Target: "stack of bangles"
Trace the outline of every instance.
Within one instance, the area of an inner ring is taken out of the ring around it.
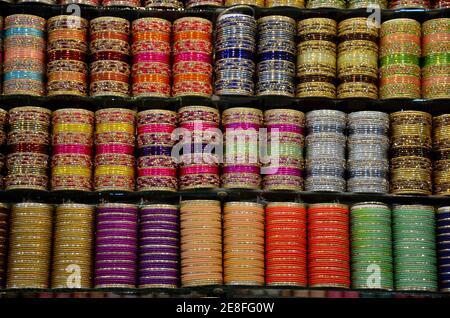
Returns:
[[[439,282],[441,292],[450,292],[450,257],[449,253],[450,231],[450,206],[445,206],[437,209],[436,220],[437,248],[438,266]]]
[[[5,183],[6,190],[17,189],[24,189],[47,190],[48,184],[48,177],[47,172],[49,156],[49,129],[51,118],[51,111],[45,108],[31,107],[20,107],[14,108],[9,111],[9,125],[10,129],[7,138],[8,153],[6,165],[7,167],[7,175]]]
[[[389,3],[389,9],[403,9],[410,8],[429,9],[430,7],[430,1],[428,0],[390,0]]]
[[[0,94],[2,94],[3,84],[2,86],[3,76],[3,65],[2,65],[0,65]],[[0,61],[2,61],[2,64],[3,64],[3,37],[4,36],[0,37]],[[0,30],[3,34],[3,17],[0,17]]]
[[[223,246],[224,268],[224,285],[237,285],[260,286],[264,285],[265,281],[264,277],[265,271],[264,243],[265,239],[264,226],[264,208],[262,204],[254,202],[226,202],[224,206],[223,217],[223,238],[224,242]]]
[[[421,53],[421,42],[420,44],[421,28],[420,23],[411,19],[402,18],[385,21],[381,24],[380,35],[380,49],[379,60],[380,84],[380,99],[397,98],[420,98],[420,68],[419,61]]]
[[[101,0],[59,0],[59,4],[63,5],[76,4],[80,4],[90,6],[100,6],[100,4]]]
[[[337,71],[339,83],[337,90],[337,98],[365,98],[378,99],[378,29],[375,23],[371,24],[367,22],[367,18],[351,18],[340,22],[338,26],[338,35],[339,43],[338,48]]]
[[[172,149],[174,142],[171,137],[176,128],[177,120],[177,114],[173,111],[157,109],[153,109],[140,112],[137,115],[137,143],[138,147],[137,178],[137,191],[144,191],[160,190],[165,191],[178,191],[177,168],[177,163],[172,156]]]
[[[347,205],[334,203],[323,203],[318,204],[311,204],[308,208],[308,263],[309,287],[323,287],[350,288],[350,252],[349,229],[349,209]]]
[[[434,161],[434,185],[435,193],[441,195],[450,195],[450,114],[445,114],[433,118],[433,139]]]
[[[391,145],[390,149],[391,153],[391,192],[394,194],[417,194],[430,195],[432,192],[432,180],[431,176],[432,170],[431,154],[432,146],[431,134],[432,120],[432,116],[428,113],[417,111],[401,111],[390,114],[391,126]]]
[[[215,63],[215,93],[218,95],[244,95],[246,96],[254,94],[254,85],[253,78],[255,74],[255,65],[254,60],[256,48],[256,21],[254,17],[246,14],[236,13],[223,13],[218,18],[216,22]]]
[[[436,0],[435,2],[434,0],[434,4],[433,8],[435,9],[439,9],[450,8],[450,1],[448,0]]]
[[[189,287],[215,285],[223,285],[222,223],[221,202],[213,200],[190,200],[188,201],[181,201],[180,208],[181,268],[181,281],[182,287]]]
[[[266,261],[265,268],[266,284],[269,286],[291,286],[306,287],[307,285],[307,215],[305,205],[301,203],[287,202],[271,202],[267,204],[265,211],[266,215],[265,220],[265,239]]]
[[[442,18],[440,19],[434,19],[426,21],[422,24],[422,53],[423,57],[422,76],[422,81],[421,85],[422,89],[422,98],[427,99],[450,98],[450,53],[449,49],[450,45],[450,18]]]
[[[212,38],[212,22],[203,18],[189,17],[176,20],[173,25],[174,34],[173,45],[173,59],[174,63],[173,68],[173,79],[172,94],[174,97],[187,96],[197,96],[208,97],[212,95],[212,59],[211,55],[213,51]]]
[[[141,1],[139,0],[102,0],[102,5],[106,7],[112,6],[117,7],[140,7],[141,5]]]
[[[45,94],[45,83],[44,79],[45,75],[45,30],[46,20],[37,16],[21,14],[7,16],[5,19],[4,42],[3,87],[3,95],[23,94],[37,96],[41,96]]]
[[[381,9],[387,9],[388,5],[388,0],[348,0],[348,8],[350,9],[369,8],[373,8],[378,6]]]
[[[90,96],[129,96],[129,83],[130,67],[129,63],[130,47],[129,42],[130,24],[128,20],[122,18],[112,17],[100,17],[90,21],[90,51],[91,55],[90,74]]]
[[[4,288],[5,276],[6,271],[7,251],[7,240],[9,225],[8,218],[9,220],[9,207],[5,204],[0,204],[0,288]]]
[[[223,4],[223,0],[186,0],[185,3],[185,7],[189,9],[190,8],[192,8],[204,6],[222,6]]]
[[[179,9],[183,8],[183,3],[179,0],[144,0],[145,7],[154,8],[161,9],[159,8],[164,8]]]
[[[64,15],[52,17],[48,22],[47,27],[48,31],[47,54],[47,93],[49,96],[56,95],[72,95],[87,96],[87,78],[88,70],[86,62],[86,56],[88,48],[87,43],[87,39],[88,21],[80,17]]]
[[[229,108],[224,111],[222,115],[222,123],[224,131],[225,155],[224,164],[222,170],[222,186],[225,188],[240,188],[259,189],[261,185],[260,167],[258,155],[258,141],[259,131],[263,123],[263,114],[260,110],[253,108],[235,107],[237,108]]]
[[[96,127],[95,140],[96,146],[95,167],[94,186],[96,191],[120,190],[121,191],[134,191],[134,169],[135,159],[134,155],[135,137],[135,111],[118,108],[110,108],[100,110],[95,113],[96,121]]]
[[[310,9],[327,8],[345,9],[346,7],[346,0],[307,0],[307,3],[306,8]]]
[[[268,144],[270,151],[269,160],[265,160],[261,173],[263,176],[263,190],[292,190],[299,191],[303,190],[303,175],[304,163],[303,156],[305,115],[301,112],[296,110],[284,109],[267,110],[264,114],[265,125],[268,135]]]
[[[186,140],[183,138],[182,142],[184,146],[181,164],[179,168],[180,190],[199,188],[215,188],[220,186],[218,157],[215,153],[215,145],[220,146],[218,138],[222,135],[219,130],[220,116],[219,111],[215,108],[203,106],[186,106],[179,109],[178,115],[181,129],[188,134]]]
[[[256,95],[279,95],[291,97],[295,97],[295,87],[294,83],[295,73],[295,61],[296,47],[295,42],[296,28],[296,24],[295,20],[289,17],[272,15],[274,16],[268,16],[258,19],[257,23],[258,29],[258,57],[257,72]]]
[[[297,97],[319,97],[336,98],[336,93],[335,79],[336,75],[336,53],[337,47],[336,43],[337,29],[337,25],[336,21],[326,18],[311,18],[298,21],[298,34],[300,41],[297,47],[297,76],[298,80],[297,89]]]
[[[3,170],[4,172],[5,159],[6,151],[5,146],[7,137],[6,133],[6,129],[8,121],[8,113],[6,110],[0,109],[0,189],[3,189],[4,185]]]
[[[281,7],[289,7],[304,8],[304,0],[265,0],[265,6],[266,8]]]
[[[263,0],[225,0],[225,6],[229,6],[242,5],[246,5],[260,7],[264,7],[265,3],[265,1]]]
[[[51,191],[64,190],[71,190],[92,191],[92,154],[94,119],[94,113],[88,110],[67,108],[69,109],[61,109],[53,112],[52,156],[51,167],[52,171],[51,180]]]
[[[171,49],[170,45],[171,25],[169,21],[158,18],[143,18],[132,21],[132,55],[133,59],[132,70],[132,93],[134,97],[143,96],[170,97],[171,90],[170,81],[171,76],[170,59],[170,53]]]

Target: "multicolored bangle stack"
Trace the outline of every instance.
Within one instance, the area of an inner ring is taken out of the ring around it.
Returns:
[[[263,190],[294,190],[299,191],[303,190],[303,177],[304,161],[303,156],[305,115],[301,111],[286,109],[273,109],[264,112],[265,126],[268,131],[268,148],[270,148],[270,153],[269,160],[265,160],[261,173],[263,174]]]
[[[434,162],[433,173],[434,171],[434,189],[436,194],[441,195],[450,195],[450,114],[445,114],[433,118],[433,140]]]
[[[433,8],[436,9],[441,9],[450,8],[450,1],[448,0],[436,0],[435,2],[434,0],[434,4]]]
[[[311,18],[302,20],[298,22],[298,34],[300,41],[297,47],[297,75],[298,79],[297,90],[297,97],[321,97],[336,98],[336,93],[335,79],[336,75],[336,55],[337,47],[336,43],[337,29],[337,25],[336,21],[326,18]]]
[[[71,190],[92,191],[92,149],[93,143],[94,113],[83,109],[67,108],[58,110],[53,113],[52,155],[51,166],[52,171],[51,180],[51,191],[64,190]]]
[[[225,6],[245,5],[260,7],[264,7],[265,3],[265,1],[263,0],[225,0]]]
[[[397,98],[420,98],[420,70],[419,61],[421,53],[421,42],[420,44],[421,28],[420,23],[411,19],[402,18],[385,21],[381,24],[380,37],[380,46],[379,63],[380,67],[379,71],[380,77],[380,99]]]
[[[202,6],[222,6],[223,4],[223,0],[186,0],[185,3],[185,7],[189,9],[190,8],[194,8]]]
[[[158,18],[143,18],[132,21],[132,35],[133,39],[132,50],[133,61],[132,70],[132,92],[134,97],[145,96],[169,97],[171,92],[170,81],[171,74],[170,63],[170,55],[171,49],[170,45],[171,23],[166,20]]]
[[[273,15],[258,19],[258,57],[257,72],[256,95],[279,95],[293,97],[295,96],[295,87],[294,83],[295,71],[295,60],[296,48],[295,44],[296,26],[295,20],[289,17]]]
[[[59,0],[59,4],[63,5],[74,4],[80,4],[90,6],[100,6],[100,4],[101,0]]]
[[[179,230],[178,211],[177,206],[165,204],[149,204],[142,207],[140,214],[139,241],[139,288],[175,288],[178,286],[179,270],[178,272],[179,263],[178,259],[179,255]]]
[[[379,202],[364,202],[353,205],[350,212],[351,216],[351,233],[352,287],[356,289],[374,289],[393,290],[394,286],[394,275],[392,247],[391,210],[387,205]]]
[[[2,94],[3,84],[2,85],[3,79],[3,54],[4,56],[3,49],[3,36],[1,36],[0,39],[0,61],[2,61],[2,63],[0,63],[0,94]],[[3,17],[0,17],[0,31],[3,35],[3,26],[4,28],[3,21]]]
[[[339,43],[338,48],[337,71],[339,83],[337,90],[337,98],[365,98],[378,99],[378,93],[378,28],[375,23],[369,23],[367,17],[363,18],[352,18],[341,21],[338,26],[338,33]]]
[[[424,61],[423,59],[422,76],[422,94],[424,99],[450,98],[450,54],[449,50],[450,44],[450,18],[441,18],[426,21],[422,25],[422,50]]]
[[[321,204],[311,204],[308,208],[308,261],[309,287],[327,287],[350,288],[350,254],[349,231],[349,209],[347,205],[332,203],[325,203]]]
[[[176,128],[177,120],[177,115],[174,111],[155,109],[139,112],[137,115],[137,143],[138,147],[137,182],[137,191],[152,191],[156,190],[165,191],[178,191],[177,168],[177,163],[171,155],[173,146],[175,141],[172,138],[172,134]]]
[[[45,94],[45,83],[44,79],[45,75],[45,30],[46,20],[37,16],[23,14],[9,15],[5,19],[4,40],[3,89],[3,94],[8,95],[21,94],[28,95],[41,96]]]
[[[183,4],[181,1],[177,0],[144,0],[145,7],[154,8],[167,8],[178,9],[183,8]]]
[[[310,9],[325,8],[330,8],[345,9],[346,7],[346,0],[307,0],[307,3],[306,8]]]
[[[438,283],[436,261],[435,228],[435,212],[433,206],[417,205],[399,205],[393,207],[393,225],[394,245],[393,245],[395,269],[395,289],[399,291],[407,290],[412,291],[418,290],[423,291],[438,291]]]
[[[7,251],[7,238],[9,226],[8,218],[9,220],[9,209],[7,205],[0,203],[0,288],[4,288],[5,276],[6,269]]]
[[[413,8],[417,8],[426,9],[430,8],[430,4],[429,0],[390,0],[389,3],[389,9],[398,9]]]
[[[86,56],[88,48],[87,41],[88,21],[80,17],[65,15],[51,17],[47,23],[48,36],[47,45],[47,93],[49,96],[56,95],[72,95],[87,96],[87,84],[88,68],[86,62]]]
[[[52,241],[52,220],[53,208],[51,205],[39,203],[20,203],[12,206],[10,224],[7,276],[6,288],[49,288],[49,283]]]
[[[258,142],[259,130],[263,123],[263,114],[260,110],[253,108],[236,107],[226,109],[222,114],[222,123],[224,131],[225,153],[225,159],[222,171],[222,187],[227,188],[240,188],[259,189],[261,185],[260,167],[258,155]]]
[[[292,286],[307,287],[307,259],[306,224],[307,218],[305,205],[301,203],[287,202],[272,202],[267,204],[265,211],[266,215],[265,230],[265,242],[266,258],[265,262],[266,272],[266,285],[271,286]]]
[[[223,285],[222,254],[222,226],[221,205],[220,201],[208,200],[191,200],[189,201],[181,201],[180,211],[181,241],[181,279],[182,287],[189,287],[211,285]]]
[[[116,17],[100,17],[90,21],[90,51],[91,55],[90,74],[90,92],[91,96],[129,96],[129,83],[130,67],[129,63],[130,51],[129,39],[130,27],[129,21],[125,19]]]
[[[220,116],[219,112],[216,108],[203,106],[186,106],[179,109],[178,114],[181,129],[185,130],[188,135],[185,141],[184,137],[182,141],[184,145],[180,168],[179,167],[180,190],[203,188],[216,188],[220,186],[219,167],[219,160],[218,155],[214,152],[221,144],[221,140],[217,140],[222,136],[219,130]],[[189,150],[186,154],[184,150]]]
[[[174,21],[173,28],[174,32],[173,49],[174,58],[172,95],[175,97],[188,96],[197,96],[208,97],[212,95],[212,59],[211,55],[213,51],[212,36],[212,22],[204,18],[192,17],[185,17]]]
[[[135,288],[136,284],[137,260],[138,222],[138,210],[137,205],[117,203],[100,204],[97,209],[96,226],[95,276],[95,288]]]
[[[391,153],[391,192],[395,194],[419,194],[430,195],[432,192],[432,182],[431,178],[432,166],[431,159],[432,141],[431,136],[432,116],[428,113],[416,111],[401,111],[390,114],[391,124],[391,145],[390,149]]]
[[[6,129],[8,121],[8,113],[6,110],[0,109],[0,189],[4,189],[4,170],[6,158],[6,151],[5,146],[7,138]]]
[[[389,184],[388,180],[389,168],[388,154],[389,144],[389,139],[388,135],[389,127],[389,115],[385,113],[374,111],[361,111],[348,114],[349,129],[348,146],[348,171],[347,190],[350,192],[359,192],[368,193],[372,192],[381,193],[385,193],[389,192]]]
[[[255,65],[254,60],[256,48],[256,21],[254,17],[246,14],[236,13],[224,13],[218,17],[216,24],[215,61],[215,93],[218,95],[244,95],[246,96],[254,94],[254,85],[253,78],[255,74]]]
[[[226,202],[224,206],[224,213],[223,217],[224,221],[224,244],[223,248],[224,260],[224,283],[227,285],[242,285],[263,286],[265,281],[264,276],[265,272],[264,259],[264,208],[262,204],[253,202]]]
[[[348,0],[348,8],[350,9],[369,8],[374,8],[378,6],[381,9],[387,9],[388,5],[388,0]]]
[[[94,235],[94,206],[85,204],[75,204],[71,203],[58,205],[56,209],[56,214],[55,235],[53,244],[52,279],[52,288],[92,288],[92,258]]]
[[[281,7],[289,7],[304,8],[304,5],[305,1],[303,0],[265,0],[265,6],[266,8]]]
[[[305,187],[306,191],[326,191],[343,192],[346,188],[345,174],[346,164],[345,154],[346,144],[346,138],[344,134],[347,120],[347,115],[341,111],[331,110],[317,110],[306,113],[306,125],[308,130],[308,134],[306,138],[306,174]]]
[[[141,5],[141,1],[139,0],[102,0],[102,5],[106,7],[112,6],[129,7],[140,7]]]
[[[437,220],[436,224],[437,244],[438,267],[439,281],[439,285],[440,291],[445,292],[450,292],[450,250],[449,244],[450,238],[450,206],[437,208],[437,212],[436,216]]]
[[[49,129],[51,117],[51,111],[45,108],[29,106],[31,107],[20,107],[14,108],[9,111],[9,125],[10,129],[7,138],[8,153],[7,158],[7,176],[5,182],[6,190],[19,189],[24,189],[47,190],[48,184],[48,177],[47,173],[49,156]]]
[[[95,168],[94,186],[96,191],[106,191],[110,190],[129,191],[134,191],[134,169],[135,159],[134,155],[135,137],[135,122],[136,112],[131,110],[118,108],[101,109],[95,113],[96,121],[96,128],[95,141],[96,145]]]

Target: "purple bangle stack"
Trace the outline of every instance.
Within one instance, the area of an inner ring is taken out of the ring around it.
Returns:
[[[140,215],[140,224],[139,235],[140,239],[139,258],[139,288],[176,288],[178,284],[178,268],[179,264],[178,259],[179,234],[178,213],[177,206],[165,204],[150,204],[142,207]]]
[[[136,205],[117,203],[100,204],[97,209],[96,244],[95,269],[95,288],[135,288],[136,284],[137,250],[138,220],[138,210]]]

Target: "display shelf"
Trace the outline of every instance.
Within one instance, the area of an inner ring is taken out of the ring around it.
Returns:
[[[345,293],[342,297],[351,298],[404,298],[408,297],[421,298],[450,298],[450,293],[440,292],[408,291],[397,291],[350,289],[324,288],[283,287],[239,286],[208,286],[206,287],[180,288],[169,289],[159,288],[101,288],[79,289],[57,288],[59,289],[0,289],[0,298],[17,297],[28,297],[40,295],[48,297],[62,295],[69,295],[79,297],[89,297],[91,298],[100,297],[105,294],[109,296],[138,297],[207,297],[230,298],[250,297],[255,298],[302,297],[313,297],[328,298],[339,297],[339,293]]]
[[[223,202],[244,200],[248,201],[272,202],[277,201],[290,201],[312,203],[337,202],[350,204],[359,202],[378,201],[390,204],[426,204],[439,206],[450,205],[450,196],[430,195],[431,196],[409,195],[401,195],[366,193],[334,192],[281,191],[248,190],[242,189],[227,189],[219,188],[217,189],[202,189],[173,192],[167,191],[146,191],[136,192],[114,191],[89,192],[77,191],[60,191],[16,190],[0,191],[0,202],[9,203],[17,203],[29,201],[36,202],[43,202],[55,204],[72,202],[92,204],[96,204],[104,202],[110,202],[133,203],[137,204],[146,203],[166,203],[170,202],[175,204],[181,200],[207,199],[225,201]]]
[[[226,7],[200,7],[189,9],[161,9],[138,7],[139,8],[117,7],[95,7],[83,5],[78,5],[81,9],[81,16],[88,19],[91,19],[102,16],[111,16],[122,17],[131,20],[144,17],[158,17],[167,19],[171,21],[182,17],[191,16],[197,16],[214,20]],[[262,8],[255,7],[254,10],[255,17],[260,17],[270,15],[282,15],[289,16],[296,19],[302,19],[323,16],[334,19],[338,21],[353,17],[369,16],[374,12],[366,9],[337,9],[331,8],[309,9],[305,9],[290,7]],[[40,16],[47,19],[56,15],[67,14],[71,14],[73,6],[68,9],[66,5],[56,5],[38,4],[35,2],[15,4],[11,4],[0,1],[0,11],[3,15],[20,14],[32,14]],[[381,21],[397,18],[410,18],[415,19],[421,22],[430,19],[442,17],[446,17],[450,14],[450,9],[397,9],[393,10],[387,9],[381,10]]]

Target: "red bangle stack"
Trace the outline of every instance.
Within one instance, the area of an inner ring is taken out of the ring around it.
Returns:
[[[130,67],[129,62],[130,48],[129,44],[130,22],[124,19],[113,17],[102,17],[91,20],[90,25],[90,49],[91,53],[90,76],[90,92],[91,96],[129,96],[129,83]]]
[[[177,163],[171,155],[172,147],[175,144],[171,137],[172,133],[176,128],[177,120],[176,112],[165,110],[156,109],[139,112],[137,116],[137,139],[139,156],[138,161],[137,191],[151,191],[155,190],[168,191],[176,191],[178,188],[177,171]]]
[[[158,18],[142,18],[133,21],[132,26],[133,41],[132,48],[133,61],[132,72],[132,88],[133,96],[145,96],[170,97],[170,78],[171,74],[170,63],[170,45],[171,23],[166,20]]]
[[[214,188],[220,186],[219,167],[217,154],[214,153],[215,149],[214,145],[218,145],[221,134],[219,130],[220,116],[219,111],[215,108],[203,106],[187,106],[180,108],[178,114],[181,129],[185,131],[190,138],[186,140],[183,139],[183,143],[186,143],[186,149],[188,153],[183,152],[180,169],[180,190],[198,188]]]
[[[265,233],[266,241],[266,284],[269,286],[307,286],[307,268],[306,251],[307,247],[306,236],[306,209],[304,204],[289,202],[271,202],[266,207],[266,235]]]
[[[174,29],[173,51],[174,53],[173,76],[173,82],[172,93],[174,97],[194,95],[208,97],[212,95],[212,74],[211,55],[213,47],[212,42],[212,22],[203,18],[189,17],[176,20],[173,25]]]
[[[47,28],[48,32],[47,47],[48,64],[47,67],[47,91],[48,95],[74,95],[87,96],[87,76],[88,70],[85,61],[87,50],[87,39],[88,21],[80,17],[64,15],[52,17],[48,21]]]
[[[349,211],[348,206],[341,204],[310,204],[308,210],[308,249],[309,287],[325,287],[350,288],[350,276]]]

